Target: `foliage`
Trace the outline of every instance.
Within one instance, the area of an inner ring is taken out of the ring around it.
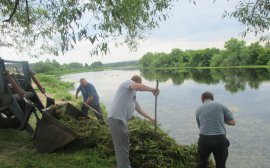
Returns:
[[[110,68],[128,68],[137,67],[139,63],[139,62],[138,60],[135,60],[131,61],[126,61],[120,62],[108,63],[104,64],[105,67]]]
[[[206,48],[208,49],[202,50],[194,51],[191,57],[189,65],[191,66],[202,67],[206,67],[210,65],[210,61],[214,54],[215,54],[220,50],[213,48],[214,49],[210,49]]]
[[[226,42],[225,41],[224,48],[225,48],[227,52],[231,53],[236,52],[240,52],[241,50],[241,49],[245,48],[246,44],[246,42],[242,40],[239,40],[235,38],[231,38],[231,39]]]
[[[67,64],[61,64],[54,60],[51,61],[47,59],[46,61],[40,61],[35,63],[31,63],[30,66],[30,67],[34,72],[38,73],[56,75],[60,75],[68,73],[87,72],[89,71],[102,70],[106,68],[125,68],[123,69],[129,68],[133,68],[138,66],[138,60],[133,61],[129,61],[110,63],[104,64],[101,62],[100,61],[94,62],[90,65],[89,66],[86,62],[84,65],[80,63],[74,62]]]
[[[216,67],[220,65],[222,64],[220,63],[222,63],[224,59],[224,55],[220,53],[213,55],[210,61],[210,67]]]
[[[131,163],[133,167],[161,168],[165,167],[180,168],[189,168],[196,167],[197,159],[197,149],[195,145],[191,145],[187,146],[179,145],[166,133],[158,128],[156,135],[154,132],[154,126],[150,123],[144,120],[138,118],[134,118],[129,124],[130,132],[130,143],[131,141],[130,157]],[[211,164],[210,167],[214,167]]]
[[[38,74],[37,77],[38,79],[41,83],[44,88],[46,88],[46,92],[49,93],[53,93],[56,100],[57,99],[65,101],[70,100],[72,99],[72,96],[67,92],[72,89],[73,89],[74,85],[74,83],[60,81],[59,77],[52,75],[44,75]]]
[[[95,62],[91,64],[91,68],[95,69],[102,68],[104,67],[102,66],[104,66],[102,62],[98,61],[99,62]]]
[[[151,67],[153,62],[153,60],[157,59],[156,58],[156,55],[153,53],[149,52],[143,55],[143,56],[139,61],[140,64],[144,67]]]
[[[59,50],[63,53],[73,48],[77,42],[88,42],[91,49],[91,54],[106,54],[108,51],[108,46],[111,41],[118,43],[126,43],[131,49],[136,48],[138,40],[144,37],[145,33],[157,27],[159,22],[167,19],[168,15],[167,13],[170,9],[174,0],[159,1],[153,0],[136,1],[126,0],[109,0],[105,1],[99,0],[84,1],[70,0],[50,0],[46,1],[26,0],[5,1],[0,0],[0,29],[1,33],[0,42],[0,46],[16,47],[20,52],[25,50],[33,54],[38,55],[45,52],[58,55]]]
[[[72,69],[80,69],[84,68],[84,65],[81,63],[75,62],[71,62],[73,63],[69,63],[68,66]]]
[[[231,66],[236,66],[259,65],[266,65],[270,57],[268,44],[264,47],[258,42],[253,43],[246,47],[246,42],[242,40],[234,39],[236,38],[232,38],[224,43],[224,50],[220,50],[215,48],[209,48],[198,50],[189,50],[183,51],[179,49],[174,49],[169,53],[146,53],[139,61],[140,65],[144,68],[159,68],[192,67],[206,67]]]
[[[233,17],[237,19],[247,27],[243,33],[244,37],[246,34],[251,32],[255,34],[255,35],[260,34],[261,36],[261,40],[264,40],[269,41],[269,35],[267,32],[269,29],[270,24],[269,21],[269,11],[270,13],[269,7],[270,3],[269,0],[256,0],[252,1],[239,1],[238,5],[235,7],[233,11],[226,11],[224,15],[224,17]]]
[[[55,60],[50,61],[50,60],[47,59],[46,61],[40,61],[35,63],[31,63],[30,66],[31,69],[37,73],[55,74],[62,74],[68,72],[70,72],[75,71],[73,72],[80,71],[85,71],[89,70],[89,66],[87,64],[86,66],[80,63],[74,62],[72,62],[68,64],[64,64],[62,65]]]

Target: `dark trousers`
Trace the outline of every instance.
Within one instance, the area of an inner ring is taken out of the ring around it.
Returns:
[[[225,135],[209,135],[211,136],[204,135],[200,135],[198,142],[198,168],[207,168],[208,164],[208,160],[211,153],[213,153],[216,164],[216,168],[225,168],[226,166],[226,161],[228,156],[228,152],[229,142]]]
[[[100,113],[98,114],[97,114],[94,112],[95,115],[99,121],[104,122],[101,110],[99,103],[98,105],[94,105],[90,106],[93,108],[98,112]],[[86,107],[83,103],[81,109],[81,110],[83,114],[88,115],[89,107]]]

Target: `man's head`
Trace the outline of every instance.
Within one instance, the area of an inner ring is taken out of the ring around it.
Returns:
[[[86,86],[87,84],[87,80],[85,78],[81,78],[80,80],[80,84],[83,86]]]
[[[207,91],[205,92],[201,95],[201,101],[204,102],[206,100],[210,100],[214,101],[214,97],[212,93]]]
[[[137,83],[141,83],[140,84],[142,83],[142,78],[140,76],[136,75],[135,75],[130,79],[133,81]]]

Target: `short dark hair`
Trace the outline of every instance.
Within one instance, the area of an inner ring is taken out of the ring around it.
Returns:
[[[87,80],[84,78],[80,78],[79,82],[80,81]]]
[[[142,83],[142,79],[139,75],[135,75],[130,79],[133,81],[137,83]]]
[[[209,99],[214,100],[214,97],[212,93],[208,91],[205,92],[201,95],[201,99],[204,100]]]

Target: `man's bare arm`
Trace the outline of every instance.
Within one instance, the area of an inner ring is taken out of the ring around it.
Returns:
[[[147,86],[143,84],[139,84],[139,83],[134,82],[129,85],[130,89],[134,90],[143,91],[147,91],[152,92],[156,97],[159,93],[159,91],[157,88],[157,90],[154,88]]]
[[[138,104],[139,103],[136,103],[135,110],[144,117],[148,119],[153,123],[155,123],[156,122],[154,118],[151,118],[148,114],[144,112]]]
[[[85,103],[86,105],[90,105],[93,100],[94,97],[93,96],[89,96],[86,101]]]
[[[78,94],[80,90],[79,87],[76,91],[75,97],[78,98]]]

